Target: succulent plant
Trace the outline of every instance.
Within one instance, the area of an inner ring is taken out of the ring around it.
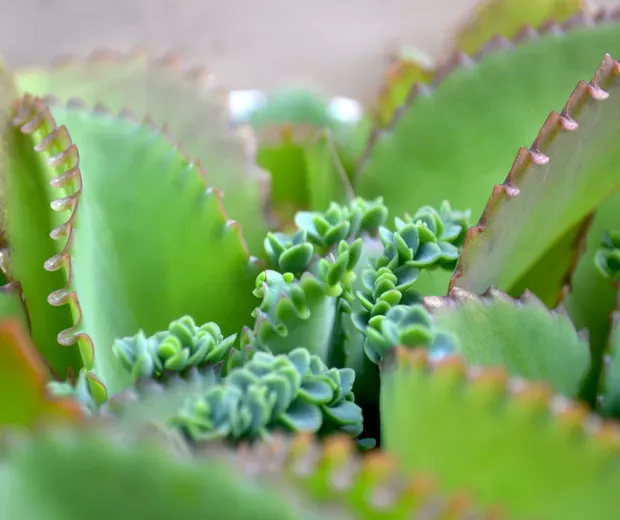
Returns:
[[[575,1],[486,2],[457,34],[453,57],[437,66],[410,47],[394,52],[381,89],[370,101],[330,100],[301,89],[259,95],[253,108],[236,112],[232,99],[250,93],[226,92],[203,70],[183,71],[171,55],[155,61],[139,50],[127,56],[105,51],[42,69],[0,70],[0,116],[2,133],[0,282],[0,513],[11,520],[102,519],[321,519],[616,519],[620,475],[620,62],[620,10],[589,13]]]

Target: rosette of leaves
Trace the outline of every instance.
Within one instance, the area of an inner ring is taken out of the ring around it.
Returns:
[[[199,442],[215,439],[246,440],[265,439],[274,429],[283,429],[290,432],[313,432],[326,433],[342,430],[356,437],[362,430],[362,411],[354,402],[352,391],[355,374],[351,369],[329,369],[318,356],[310,354],[306,349],[297,348],[284,355],[274,355],[264,352],[258,352],[244,365],[230,371],[222,383],[207,388],[202,395],[189,398],[179,413],[170,422],[183,429],[192,440]]]
[[[104,450],[80,440],[105,423],[155,424],[168,432],[169,409],[178,418],[178,402],[197,402],[212,388],[225,388],[229,374],[243,372],[258,354],[279,358],[243,333],[242,350],[230,351],[222,379],[199,387],[153,383],[161,393],[138,401],[123,414],[91,419],[76,404],[86,385],[96,400],[111,403],[126,389],[140,389],[111,348],[115,341],[143,330],[147,339],[181,316],[218,324],[225,337],[251,325],[256,275],[266,268],[285,277],[285,264],[259,265],[266,231],[288,235],[294,212],[330,208],[330,219],[294,228],[294,246],[310,242],[302,261],[291,262],[292,286],[313,275],[320,281],[322,259],[346,272],[332,288],[327,304],[326,330],[281,311],[277,344],[284,357],[301,344],[319,355],[327,371],[342,368],[337,345],[354,343],[346,308],[363,300],[350,301],[356,269],[349,261],[357,239],[362,239],[360,259],[369,254],[394,276],[361,291],[371,308],[354,309],[367,332],[370,321],[379,324],[384,360],[376,366],[361,349],[355,350],[380,376],[378,384],[366,385],[364,367],[343,361],[380,404],[375,415],[363,409],[364,426],[374,422],[382,430],[380,449],[395,457],[416,484],[387,476],[378,490],[369,479],[390,475],[384,455],[360,479],[350,465],[337,466],[338,450],[328,460],[308,451],[294,466],[312,505],[348,494],[321,516],[467,518],[504,516],[548,520],[616,519],[620,477],[618,423],[602,421],[601,414],[618,419],[618,361],[617,290],[594,261],[602,233],[618,224],[620,65],[609,54],[620,53],[620,12],[607,10],[594,17],[582,12],[561,24],[551,21],[536,29],[505,24],[504,14],[518,11],[532,21],[559,12],[550,3],[496,2],[487,19],[501,19],[504,30],[471,57],[458,52],[412,87],[392,83],[383,96],[380,125],[365,116],[345,132],[325,128],[312,138],[292,127],[272,135],[302,137],[292,171],[276,143],[265,162],[267,141],[228,121],[215,90],[179,73],[169,59],[156,67],[140,56],[123,61],[107,56],[20,76],[17,88],[3,68],[0,103],[4,157],[2,164],[2,271],[7,284],[0,293],[0,425],[41,431],[55,423],[88,423],[89,429],[72,428],[78,442],[39,444],[40,436],[26,438],[25,449],[0,449],[0,505],[9,504],[6,518],[80,518],[87,509],[102,518],[199,518],[213,496],[221,501],[204,515],[246,519],[248,513],[277,518],[277,512],[254,494],[235,495],[235,479],[213,479],[213,468],[197,470],[196,451],[184,453],[195,460],[179,465],[138,454],[131,445]],[[357,195],[371,201],[380,195],[393,215],[446,199],[480,219],[464,235],[443,231],[444,242],[461,250],[454,273],[454,249],[444,245],[435,216],[403,218],[388,229],[386,245],[370,236],[341,236],[344,226],[329,202],[347,206]],[[412,316],[422,295],[436,332],[447,331],[457,336],[456,356],[434,356],[429,348],[393,347],[395,341],[419,342],[428,323]],[[404,227],[418,222],[432,228],[444,261],[417,267]],[[91,107],[100,102],[119,112],[127,103],[138,118],[42,100],[47,93],[85,97]],[[313,510],[287,492],[287,478],[277,482],[284,518],[312,518]],[[437,496],[455,500],[421,511],[420,499]],[[238,381],[236,387],[263,389],[255,373]],[[105,478],[120,485],[93,486],[84,472]],[[171,356],[184,364],[197,350],[177,350]],[[469,26],[478,35],[498,32],[484,23]],[[286,102],[278,122],[291,122],[293,109]],[[50,395],[48,381],[63,380],[67,385]],[[275,443],[264,444],[274,466],[278,459]],[[612,270],[615,247],[607,247],[606,269]],[[612,354],[606,371],[601,370],[606,345]],[[237,508],[221,506],[223,497],[234,497]],[[289,379],[264,375],[276,387]],[[313,119],[312,125],[332,125],[330,118]],[[175,140],[158,130],[166,123]],[[421,269],[409,287],[410,269]],[[183,140],[190,159],[175,143]],[[278,300],[275,282],[268,297]],[[257,171],[256,157],[269,171]],[[310,238],[315,229],[325,241]],[[412,81],[409,74],[391,80]],[[377,256],[368,253],[380,242]]]
[[[437,330],[428,312],[422,304],[414,304],[409,306],[403,305],[397,305],[388,310],[387,315],[377,315],[372,318],[364,332],[366,337],[365,352],[369,359],[375,364],[379,364],[389,350],[399,346],[409,348],[423,348],[428,350],[430,358],[439,358],[457,351],[458,338],[448,332]]]
[[[355,278],[354,270],[360,257],[362,249],[362,239],[358,239],[350,244],[341,239],[335,255],[320,259],[298,279],[291,273],[281,273],[269,270],[261,273],[257,279],[254,295],[262,300],[259,306],[251,313],[256,320],[253,331],[245,330],[246,336],[251,333],[258,346],[277,354],[289,352],[292,346],[304,346],[332,366],[339,366],[338,358],[342,356],[342,346],[340,342],[341,314],[351,312],[350,303],[353,297],[351,293],[351,285]]]
[[[380,197],[372,201],[356,198],[346,205],[339,204],[332,202],[327,210],[323,212],[299,211],[295,216],[296,231],[291,235],[280,233],[268,233],[264,245],[267,257],[271,266],[282,273],[289,272],[298,277],[311,266],[312,261],[333,251],[341,241],[350,241],[363,236],[375,236],[387,218],[388,210]]]

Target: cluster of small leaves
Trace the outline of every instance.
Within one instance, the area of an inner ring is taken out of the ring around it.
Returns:
[[[601,246],[596,253],[595,258],[595,264],[599,271],[607,278],[615,282],[620,281],[620,232],[616,231],[611,231],[604,234]]]
[[[189,398],[180,412],[171,422],[181,427],[192,440],[198,442],[216,439],[241,440],[254,440],[268,438],[270,432],[279,429],[288,431],[329,433],[338,430],[357,436],[362,430],[362,411],[353,401],[352,390],[355,374],[351,369],[329,369],[318,356],[310,355],[306,349],[296,348],[289,353],[275,356],[266,352],[256,352],[246,364],[230,371],[222,383],[209,387],[200,395]]]
[[[224,361],[226,356],[236,339],[236,335],[224,337],[218,325],[210,321],[198,327],[191,316],[184,316],[170,323],[167,331],[159,331],[148,338],[142,330],[133,336],[122,338],[116,341],[112,347],[115,354],[135,379],[149,378],[160,379],[167,373],[183,373],[192,368],[208,365],[212,366]]]
[[[258,345],[280,354],[291,349],[291,330],[306,326],[309,330],[305,341],[292,346],[304,345],[316,353],[332,333],[332,327],[339,314],[352,312],[350,304],[353,299],[351,287],[355,277],[354,270],[360,258],[363,244],[362,239],[357,239],[350,244],[341,239],[335,255],[330,254],[325,258],[320,258],[314,267],[313,272],[304,272],[298,280],[291,272],[283,273],[269,270],[260,274],[257,279],[254,295],[262,301],[251,315],[256,319],[253,335]],[[311,339],[314,334],[322,336],[326,340]]]
[[[432,269],[441,268],[452,271],[459,257],[459,248],[463,242],[469,216],[468,212],[453,211],[447,202],[443,202],[439,212],[430,206],[421,207],[413,216],[406,215],[404,219],[395,218],[395,232],[383,226],[378,230],[385,250],[382,254],[370,260],[370,268],[364,271],[362,277],[364,290],[355,293],[364,309],[353,316],[355,326],[363,333],[373,317],[386,314],[395,305],[409,305],[420,302],[421,295],[413,288],[421,269]]]
[[[375,364],[379,364],[388,350],[400,346],[410,348],[423,348],[428,350],[430,358],[437,358],[453,353],[457,350],[458,339],[453,335],[443,331],[437,330],[428,311],[422,304],[415,304],[410,306],[396,305],[389,310],[386,315],[377,315],[372,317],[364,332],[367,339],[364,346],[365,352],[369,359]]]
[[[324,256],[343,240],[348,241],[356,238],[365,233],[372,236],[376,234],[387,218],[388,211],[381,198],[372,201],[356,198],[347,205],[332,203],[326,212],[312,212],[308,211],[298,212],[294,218],[298,229],[292,236],[284,233],[268,233],[264,245],[268,260],[273,267],[281,272],[289,272],[298,277],[309,268],[314,256]]]

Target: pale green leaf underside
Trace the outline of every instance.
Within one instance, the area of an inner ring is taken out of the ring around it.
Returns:
[[[471,68],[460,66],[441,82],[432,93],[418,95],[390,129],[377,137],[358,173],[357,190],[359,195],[369,198],[381,194],[392,213],[398,215],[425,204],[438,204],[447,198],[454,207],[471,208],[474,217],[480,215],[494,185],[503,181],[511,166],[519,146],[531,143],[551,110],[560,109],[579,80],[590,77],[605,53],[620,53],[620,24],[609,22],[586,28],[575,28],[564,34],[543,36],[520,44],[514,48],[490,54]],[[529,268],[529,261],[522,267]]]
[[[617,514],[617,497],[620,492],[620,453],[604,440],[591,438],[586,432],[586,417],[582,417],[579,411],[556,403],[557,414],[566,413],[565,419],[554,417],[544,392],[509,383],[500,375],[482,373],[467,375],[459,361],[428,370],[421,361],[408,362],[400,360],[401,365],[391,371],[383,372],[381,396],[384,447],[410,471],[435,474],[441,481],[443,491],[459,490],[469,494],[483,505],[498,506],[513,518],[539,518],[547,520],[580,520],[591,516],[595,506],[597,518],[615,518]],[[523,388],[520,397],[509,397],[507,387],[517,394]]]
[[[58,107],[55,111],[59,122],[66,124],[79,151],[83,185],[78,208],[71,251],[73,274],[72,288],[77,292],[83,315],[79,329],[90,336],[95,346],[94,369],[112,393],[119,390],[125,380],[120,364],[112,355],[111,347],[115,339],[135,334],[142,329],[148,335],[167,328],[170,321],[187,314],[200,323],[216,321],[226,335],[233,334],[250,321],[250,313],[255,303],[251,292],[257,272],[250,262],[239,227],[227,221],[216,190],[207,189],[199,170],[187,162],[165,137],[149,128],[127,120]]]
[[[300,519],[282,497],[238,474],[229,464],[222,460],[213,460],[201,462],[177,460],[163,449],[145,440],[140,444],[124,441],[112,442],[87,436],[81,439],[72,434],[68,438],[32,440],[16,448],[11,447],[5,459],[0,461],[0,516],[14,520],[31,520],[38,518],[49,520],[81,520],[86,516],[92,520],[134,520],[138,519],[163,520],[198,520],[202,519],[243,520],[254,517],[278,520]]]
[[[152,62],[142,55],[128,59],[117,56],[110,56],[103,59],[77,61],[66,66],[45,69],[25,70],[17,75],[19,90],[39,96],[52,95],[65,102],[72,98],[83,100],[90,108],[100,103],[116,113],[128,108],[138,120],[148,116],[159,126],[166,125],[174,142],[180,142],[192,160],[198,160],[208,173],[210,186],[221,189],[230,218],[239,221],[246,231],[252,254],[262,255],[262,242],[267,226],[263,211],[269,192],[269,181],[264,172],[257,168],[253,161],[254,148],[253,137],[233,128],[229,121],[222,93],[183,72],[174,66]]]
[[[620,148],[616,145],[620,132],[620,65],[608,56],[599,68],[593,81],[594,87],[581,83],[571,96],[562,115],[551,114],[530,151],[521,149],[512,171],[503,185],[496,188],[478,228],[471,230],[463,248],[454,282],[457,286],[481,293],[493,284],[509,290],[526,270],[553,244],[567,231],[598,207],[605,198],[620,186],[620,176],[617,165],[620,160]]]
[[[480,298],[461,290],[453,290],[447,298],[426,298],[426,306],[432,311],[434,320],[441,329],[454,333],[459,338],[460,352],[470,364],[485,366],[503,366],[513,375],[536,381],[547,381],[557,392],[570,397],[576,397],[589,366],[589,346],[587,340],[578,335],[568,316],[559,312],[549,311],[543,304],[530,294],[526,294],[521,300],[514,300],[495,289]]]

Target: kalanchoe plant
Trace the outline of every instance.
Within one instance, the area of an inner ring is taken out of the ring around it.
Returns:
[[[248,112],[235,113],[229,100],[241,93],[224,93],[201,71],[182,72],[171,56],[155,62],[140,52],[121,57],[107,51],[45,69],[0,71],[0,114],[2,138],[0,268],[0,514],[12,520],[102,519],[276,519],[361,518],[616,520],[620,477],[620,191],[620,62],[620,11],[585,12],[573,1],[489,1],[457,35],[453,58],[437,66],[410,49],[396,50],[378,96],[358,107],[359,117],[349,118],[334,110],[340,102],[299,90],[275,93]]]

